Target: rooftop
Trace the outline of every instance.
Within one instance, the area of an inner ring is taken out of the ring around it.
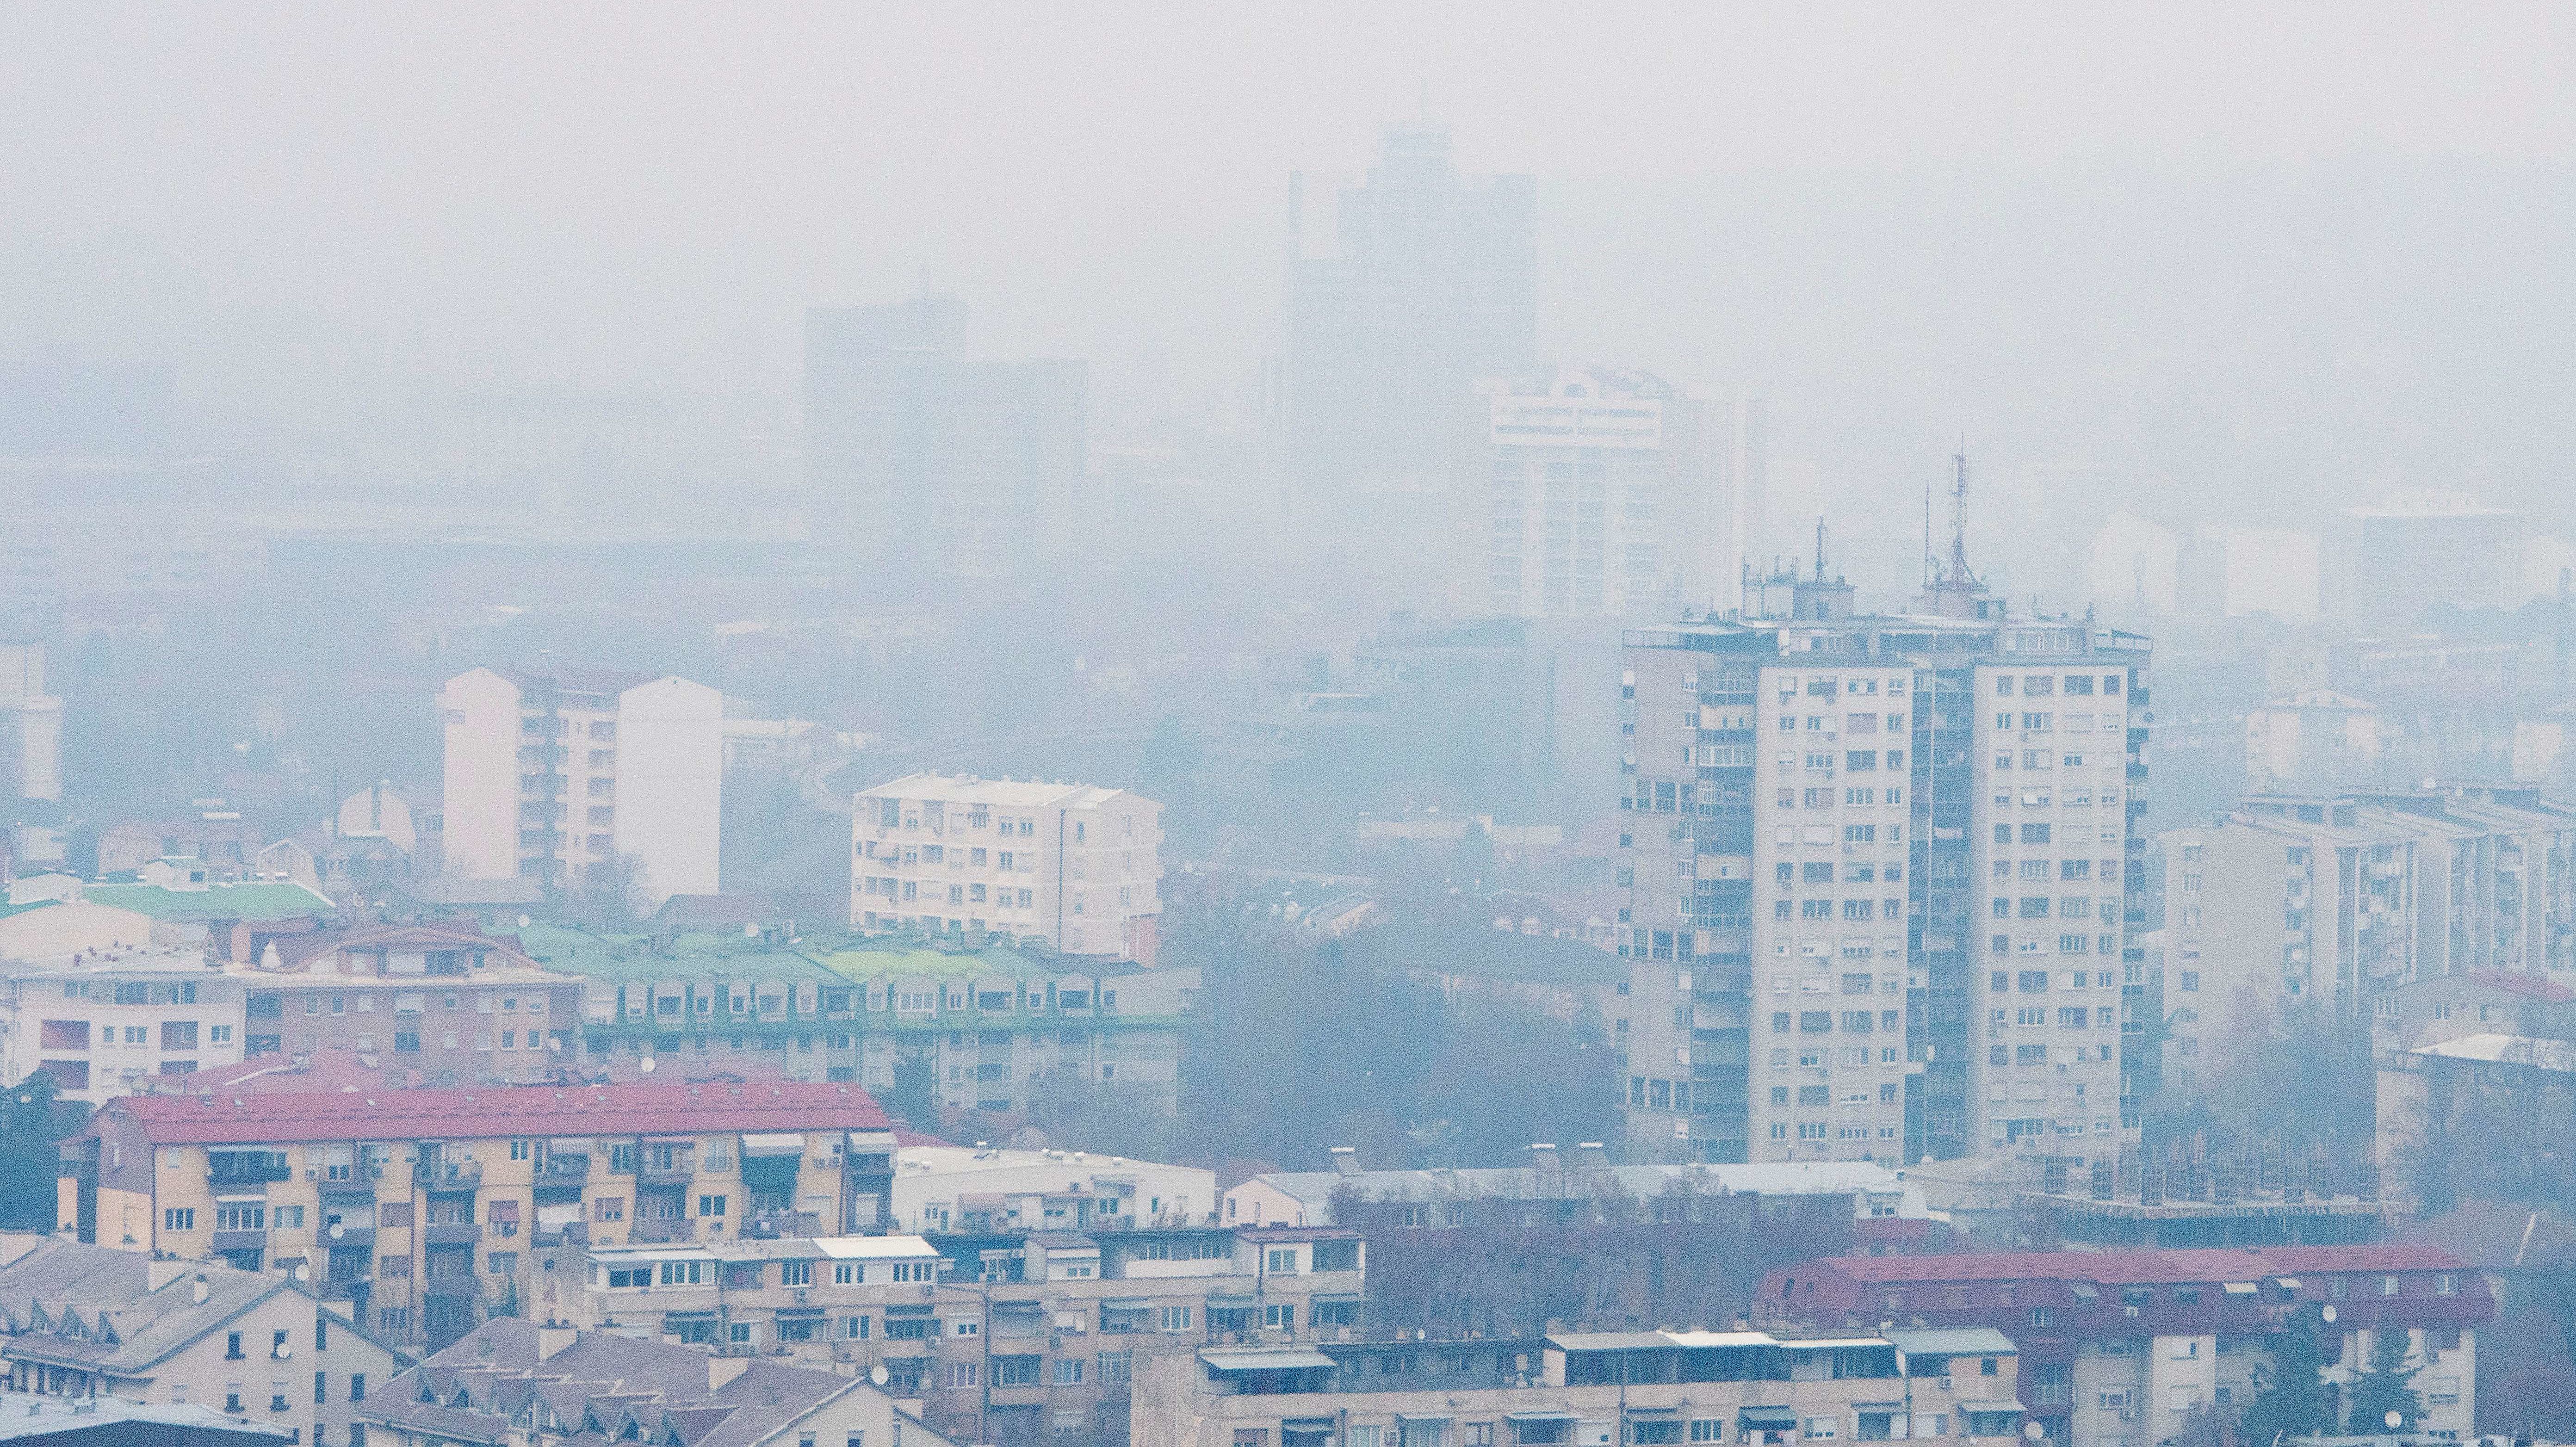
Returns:
[[[151,1143],[265,1144],[274,1142],[470,1138],[509,1135],[671,1135],[823,1129],[883,1131],[889,1118],[864,1091],[850,1085],[783,1082],[733,1085],[646,1084],[591,1086],[526,1085],[468,1089],[389,1089],[370,1092],[352,1086],[328,1092],[249,1092],[237,1095],[139,1096],[118,1099],[98,1113],[84,1137],[130,1120]]]
[[[1796,1277],[1825,1267],[1851,1280],[1876,1284],[1929,1282],[2053,1280],[2107,1284],[2218,1283],[2317,1273],[2354,1272],[2457,1271],[2465,1265],[2447,1252],[2425,1245],[2379,1244],[2373,1245],[2239,1249],[2068,1251],[2041,1253],[1980,1253],[1903,1257],[1836,1257],[1789,1269]]]
[[[946,775],[933,771],[909,775],[861,792],[859,799],[905,799],[1014,808],[1066,807],[1079,808],[1096,806],[1126,791],[1089,785],[1042,782],[1037,780],[985,779],[970,775]]]
[[[90,902],[131,910],[161,921],[196,922],[224,919],[264,919],[329,916],[339,909],[329,899],[297,882],[250,881],[238,883],[218,883],[176,890],[158,885],[131,883],[96,883],[83,886],[82,897]]]
[[[88,1431],[123,1424],[149,1424],[180,1429],[184,1440],[209,1447],[290,1442],[292,1435],[288,1429],[229,1417],[209,1407],[193,1403],[165,1404],[140,1403],[112,1397],[76,1399],[33,1393],[0,1390],[0,1440],[42,1439],[61,1433]]]
[[[0,1268],[0,1308],[9,1336],[0,1343],[0,1356],[84,1367],[123,1376],[148,1376],[153,1365],[260,1302],[291,1287],[283,1276],[241,1271],[218,1265],[158,1262],[142,1253],[46,1238]],[[197,1301],[194,1289],[203,1281],[207,1298]]]

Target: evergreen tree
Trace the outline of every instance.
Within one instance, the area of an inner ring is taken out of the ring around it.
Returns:
[[[0,1094],[0,1229],[50,1231],[57,1225],[57,1142],[79,1130],[88,1115],[88,1107],[77,1101],[57,1101],[53,1075],[37,1069],[15,1086]]]
[[[2323,1377],[2324,1360],[2318,1338],[2319,1316],[2303,1309],[2292,1316],[2270,1342],[2270,1362],[2256,1366],[2253,1373],[2253,1394],[2239,1421],[2238,1440],[2250,1447],[2270,1447],[2279,1438],[2333,1431],[2335,1424],[2333,1401]]]
[[[2401,1429],[2413,1429],[2423,1414],[2423,1400],[2410,1384],[2422,1366],[2409,1364],[2409,1333],[2403,1328],[2382,1328],[2376,1332],[2369,1367],[2354,1380],[2349,1397],[2349,1432],[2372,1435],[2386,1430],[2386,1413],[2399,1413]]]

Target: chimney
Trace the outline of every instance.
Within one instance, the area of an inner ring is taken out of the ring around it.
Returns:
[[[192,1287],[192,1301],[197,1304],[205,1304],[210,1296],[210,1288],[209,1279],[202,1273],[195,1277]]]
[[[174,1258],[168,1259],[155,1258],[147,1261],[147,1292],[156,1292],[187,1273],[189,1263]]]
[[[1600,1142],[1585,1142],[1578,1145],[1578,1156],[1580,1164],[1587,1169],[1607,1169],[1610,1165],[1604,1144]]]
[[[1534,1143],[1529,1147],[1532,1170],[1543,1173],[1550,1173],[1561,1169],[1557,1148],[1554,1143]]]
[[[549,1322],[536,1330],[537,1361],[547,1361],[561,1351],[575,1344],[579,1335],[578,1328],[558,1322]]]
[[[1340,1146],[1331,1148],[1330,1155],[1333,1167],[1337,1175],[1345,1177],[1357,1176],[1361,1171],[1354,1146]]]
[[[750,1364],[750,1359],[746,1357],[713,1356],[708,1358],[709,1392],[719,1391],[742,1374]]]

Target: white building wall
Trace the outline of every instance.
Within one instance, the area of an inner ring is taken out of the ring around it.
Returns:
[[[444,874],[476,879],[509,879],[518,876],[517,821],[520,692],[516,685],[490,669],[479,668],[449,679],[437,699],[444,733],[443,813],[444,817]]]
[[[657,903],[674,894],[717,893],[722,765],[722,694],[718,689],[667,676],[620,694],[617,723],[615,850],[641,856],[651,897]]]

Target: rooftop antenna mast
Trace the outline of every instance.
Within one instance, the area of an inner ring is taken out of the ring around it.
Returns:
[[[1954,454],[1954,479],[1951,491],[1951,539],[1947,581],[1957,584],[1967,584],[1974,581],[1965,554],[1965,535],[1969,481],[1969,467],[1962,436],[1959,451]]]
[[[1821,514],[1817,519],[1814,557],[1815,565],[1815,580],[1820,583],[1825,581],[1826,537],[1826,521]]]

